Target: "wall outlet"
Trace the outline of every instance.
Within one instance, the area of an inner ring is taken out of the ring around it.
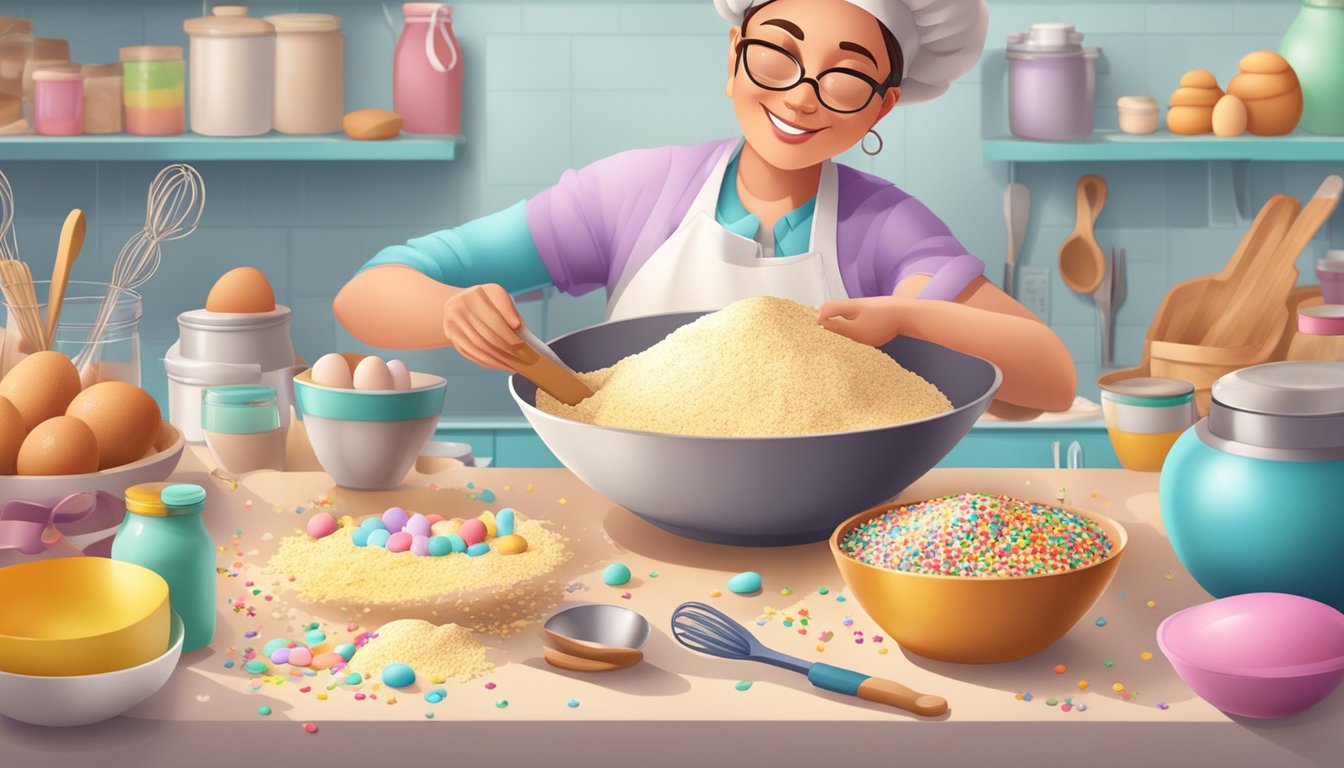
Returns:
[[[1042,267],[1019,267],[1018,272],[1018,300],[1042,321],[1048,324],[1050,320],[1050,286],[1049,282],[1050,269]]]

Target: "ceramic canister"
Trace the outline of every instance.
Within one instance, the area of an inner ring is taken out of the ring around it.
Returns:
[[[1162,469],[1160,484],[1161,513],[1166,533],[1179,559],[1203,588],[1216,597],[1253,592],[1280,592],[1304,596],[1344,610],[1344,362],[1289,361],[1253,366],[1221,377],[1212,387],[1211,413],[1177,439]]]
[[[1122,465],[1128,469],[1139,471],[1159,471],[1172,445],[1197,419],[1193,385],[1184,381],[1166,378],[1140,377],[1100,385],[1103,413],[1112,445]]]
[[[1100,48],[1084,48],[1081,44],[1083,35],[1067,24],[1043,23],[1033,24],[1028,33],[1009,34],[1006,50],[1008,62],[1009,129],[1017,137],[1038,140],[1068,140],[1086,137],[1093,132],[1095,107],[1095,61],[1100,53]]]

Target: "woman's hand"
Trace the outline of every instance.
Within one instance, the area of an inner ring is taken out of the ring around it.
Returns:
[[[516,356],[516,350],[525,344],[516,332],[523,324],[509,293],[499,284],[484,284],[463,289],[448,299],[444,304],[443,321],[444,334],[458,352],[469,360],[483,367],[514,372],[519,361]]]
[[[876,347],[887,343],[900,334],[903,315],[909,311],[908,300],[891,296],[825,302],[818,311],[818,321],[825,328],[861,343]]]

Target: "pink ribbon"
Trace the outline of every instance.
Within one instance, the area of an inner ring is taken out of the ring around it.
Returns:
[[[34,555],[61,541],[64,536],[85,534],[107,529],[119,523],[124,512],[124,505],[118,497],[103,491],[70,494],[53,505],[20,500],[8,500],[0,509],[0,550],[15,549],[24,554]]]

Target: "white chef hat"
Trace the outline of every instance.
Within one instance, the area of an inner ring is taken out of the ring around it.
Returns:
[[[988,23],[988,11],[985,0],[843,0],[868,12],[892,32],[901,48],[904,61],[900,103],[909,104],[929,100],[945,92],[951,83],[975,65],[983,49]],[[713,0],[719,14],[733,23],[740,23],[747,9],[771,0]]]

